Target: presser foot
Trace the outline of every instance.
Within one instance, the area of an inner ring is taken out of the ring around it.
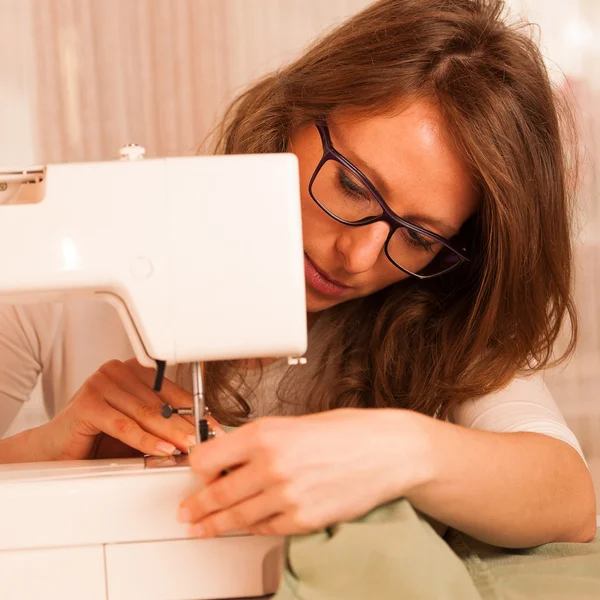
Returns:
[[[198,423],[198,427],[200,442],[205,442],[213,438],[216,434],[214,430],[210,426],[206,419],[201,419]],[[188,454],[191,453],[196,446],[189,446],[188,449]]]

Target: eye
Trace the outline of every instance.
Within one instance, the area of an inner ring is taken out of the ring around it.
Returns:
[[[369,201],[371,200],[371,195],[365,188],[361,186],[357,180],[353,177],[343,168],[338,168],[337,175],[338,183],[343,193],[351,199],[363,199]]]
[[[403,228],[404,237],[407,243],[416,248],[432,253],[434,252],[434,244],[439,245],[431,239],[413,230],[407,228]]]

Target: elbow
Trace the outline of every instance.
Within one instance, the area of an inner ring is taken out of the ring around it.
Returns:
[[[595,539],[597,532],[598,525],[596,513],[597,509],[596,496],[593,479],[587,466],[581,455],[575,452],[573,448],[569,448],[573,461],[572,466],[568,470],[572,474],[569,483],[567,496],[571,501],[564,504],[568,509],[570,527],[563,533],[562,539],[554,540],[560,542],[589,543]]]
[[[591,542],[595,539],[597,530],[597,518],[594,509],[590,514],[586,515],[584,521],[581,526],[580,530],[576,533],[571,541],[579,543],[587,543]]]
[[[586,521],[582,527],[577,531],[566,541],[570,542],[579,543],[588,543],[593,541],[596,537],[597,525],[596,517],[594,514],[592,518],[586,519]]]
[[[596,511],[596,499],[593,484],[590,477],[586,490],[578,496],[580,499],[573,508],[577,518],[573,519],[573,524],[576,526],[571,529],[570,533],[565,541],[579,543],[589,543],[595,539],[598,525]]]

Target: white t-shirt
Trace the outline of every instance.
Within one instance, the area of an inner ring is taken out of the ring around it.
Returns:
[[[86,300],[63,303],[46,303],[22,305],[0,305],[0,437],[6,432],[24,404],[29,398],[40,375],[46,412],[53,417],[72,397],[86,379],[105,362],[112,359],[126,360],[133,357],[133,351],[117,313],[111,306],[103,302]],[[562,440],[582,454],[578,441],[566,424],[540,374],[515,380],[506,389],[471,402],[466,402],[452,411],[450,421],[466,427],[498,432],[537,432]],[[274,391],[286,368],[284,360],[267,366],[252,399],[252,417],[279,412]],[[172,377],[172,371],[166,375]]]

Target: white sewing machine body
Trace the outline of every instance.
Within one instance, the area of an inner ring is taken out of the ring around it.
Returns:
[[[18,192],[4,204],[12,184],[0,189],[0,256],[4,257],[0,280],[0,302],[64,301],[81,294],[103,299],[117,307],[139,362],[151,367],[161,360],[168,364],[259,357],[298,357],[305,353],[307,340],[303,255],[297,160],[292,154],[276,154],[47,165],[20,198]],[[253,597],[275,592],[281,573],[281,538],[240,535],[203,540],[189,538],[186,526],[176,521],[178,504],[196,484],[192,470],[184,465],[167,466],[157,458],[152,469],[143,459],[0,465],[0,598],[26,600],[43,597],[65,600],[199,599]],[[25,181],[23,172],[4,173],[5,180]]]
[[[0,302],[30,302],[89,295],[115,305],[126,327],[139,363],[154,368],[157,359],[172,364],[206,360],[302,355],[306,347],[306,328],[303,259],[297,161],[293,154],[270,155],[216,156],[48,165],[37,185],[42,201],[24,204],[0,205],[0,256],[4,257],[0,279]]]
[[[144,459],[122,459],[118,461],[106,460],[7,466],[0,468],[2,523],[0,527],[0,597],[8,599],[58,598],[62,600],[205,599],[252,597],[273,593],[276,589],[282,572],[283,542],[282,538],[240,535],[204,540],[189,538],[186,525],[177,522],[175,517],[179,501],[195,487],[193,472],[186,466],[145,468]]]

